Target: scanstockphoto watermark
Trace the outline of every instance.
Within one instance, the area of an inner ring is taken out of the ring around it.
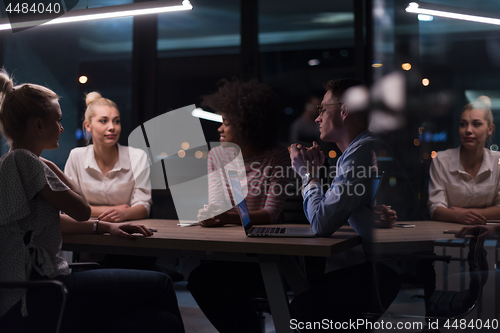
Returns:
[[[279,196],[283,195],[290,196],[296,196],[301,194],[302,188],[302,179],[294,177],[296,173],[291,166],[267,166],[260,169],[260,162],[254,162],[249,167],[254,171],[252,179],[248,184],[249,194],[257,196],[261,194]],[[314,176],[319,176],[319,185],[322,187],[326,185],[330,185],[331,179],[334,179],[339,174],[345,179],[341,182],[335,183],[331,189],[336,195],[361,196],[366,195],[367,187],[372,185],[367,180],[378,176],[378,171],[377,167],[354,166],[344,169],[333,167],[328,168],[323,166],[316,168]],[[298,170],[297,174],[306,173],[307,167],[303,170]],[[323,178],[323,176],[327,176],[330,180]]]
[[[431,328],[437,328],[438,322],[436,321],[428,320],[426,324],[422,321],[403,321],[393,322],[381,320],[382,321],[372,322],[366,319],[361,319],[345,321],[336,321],[329,319],[324,319],[320,321],[299,321],[296,319],[290,319],[290,329],[295,330],[361,330],[379,330],[383,331],[396,330],[398,331],[403,330],[412,330],[422,331],[424,328],[424,324]]]
[[[297,179],[295,181],[282,183],[265,180],[262,184],[257,180],[251,181],[248,184],[248,193],[254,196],[259,196],[262,194],[266,195],[270,194],[276,196],[286,195],[287,196],[296,196],[301,194],[302,192],[301,180]],[[330,189],[337,195],[360,196],[365,195],[367,186],[363,183],[354,183],[347,181],[342,184],[337,184]],[[321,180],[320,179],[319,184],[322,188],[325,185],[330,185],[329,181]]]
[[[356,165],[352,162],[348,167],[339,167],[338,170],[336,166],[320,166],[313,168],[314,176],[325,175],[332,179],[341,174],[347,178],[356,179],[370,178],[379,176],[378,170],[378,166],[372,166]],[[280,166],[282,165],[261,167],[261,163],[256,161],[250,164],[250,168],[255,173],[255,177],[260,178],[282,178],[289,179],[293,178],[295,174],[306,174],[312,166],[308,163],[295,170],[290,166]]]

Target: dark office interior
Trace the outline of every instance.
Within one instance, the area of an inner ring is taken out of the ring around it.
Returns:
[[[429,167],[436,152],[460,146],[459,119],[463,106],[483,95],[489,96],[495,125],[500,125],[500,25],[466,21],[450,18],[421,16],[405,11],[410,0],[192,0],[193,9],[189,11],[36,27],[14,33],[8,30],[0,31],[0,62],[18,83],[31,82],[49,87],[59,95],[65,131],[61,136],[58,149],[44,152],[43,156],[63,169],[71,149],[87,145],[81,131],[85,108],[85,94],[94,90],[116,102],[121,114],[122,128],[119,144],[128,145],[128,135],[142,124],[170,111],[192,104],[199,106],[203,96],[215,92],[220,79],[256,79],[269,85],[280,97],[280,144],[290,146],[289,127],[303,112],[305,99],[312,94],[323,98],[323,84],[330,79],[355,78],[363,80],[375,93],[386,75],[398,73],[402,79],[404,106],[401,110],[384,111],[388,120],[396,123],[375,133],[387,142],[409,177],[425,212],[429,177]],[[466,0],[429,0],[421,3],[437,9],[490,17],[500,19],[500,3],[495,0],[474,1]],[[153,186],[153,208],[150,218],[178,219],[169,190]],[[77,2],[76,9],[119,5],[145,1],[139,0],[89,0]],[[217,122],[200,119],[206,142],[218,141]],[[333,167],[342,153],[334,143],[324,143],[329,165]],[[490,265],[491,295],[498,294],[499,282],[497,269]],[[499,150],[499,131],[487,148],[494,152]],[[496,310],[484,310],[487,316],[500,313],[499,299],[495,297]],[[6,141],[2,136],[0,155],[9,151]],[[375,109],[380,101],[374,92],[371,98]],[[498,256],[498,247],[495,242],[490,252]],[[451,250],[453,256],[464,256],[462,252]],[[88,79],[84,84],[78,81],[83,75]],[[456,283],[445,281],[443,289]],[[0,11],[5,14],[5,5],[0,3]],[[485,301],[484,309],[493,304]],[[445,270],[441,261],[438,269]],[[427,211],[422,214],[430,220]]]

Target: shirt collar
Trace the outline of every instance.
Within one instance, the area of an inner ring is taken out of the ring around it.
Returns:
[[[111,171],[127,170],[131,170],[131,163],[130,163],[128,147],[126,146],[122,146],[117,143],[118,151],[118,160],[115,165]],[[85,162],[85,168],[91,168],[101,172],[98,166],[96,161],[94,152],[93,145],[89,145],[87,148],[87,152]]]
[[[371,133],[367,130],[365,130],[359,134],[348,146],[337,161],[337,168],[339,168],[339,165],[343,163],[344,157],[348,155],[347,153],[352,149],[354,149],[356,142],[366,137],[371,135]]]
[[[460,162],[460,152],[461,146],[457,147],[459,148],[452,149],[453,151],[450,159],[449,170],[450,173],[455,172],[463,173],[465,174],[466,172]],[[492,172],[495,162],[491,159],[490,155],[490,151],[488,149],[484,149],[483,158],[480,168],[477,174],[478,175],[484,172],[488,171]]]
[[[450,173],[456,172],[460,172],[465,173],[465,171],[460,163],[460,150],[461,146],[457,147],[459,148],[452,149],[452,154],[450,159],[449,170]]]
[[[367,130],[365,130],[362,132],[351,142],[343,153],[342,155],[345,155],[345,153],[354,148],[357,142],[366,137],[371,135],[371,133]]]

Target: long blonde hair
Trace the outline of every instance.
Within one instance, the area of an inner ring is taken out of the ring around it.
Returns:
[[[1,130],[10,144],[14,141],[20,140],[24,137],[28,120],[38,117],[44,119],[48,118],[54,106],[53,101],[58,101],[60,97],[56,93],[49,89],[40,85],[27,83],[15,86],[13,80],[5,70],[6,69],[0,69],[0,97],[1,101],[0,110],[0,122]]]

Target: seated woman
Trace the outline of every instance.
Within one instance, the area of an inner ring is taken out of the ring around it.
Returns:
[[[236,152],[226,143],[234,143],[240,147],[244,165],[241,169],[240,180],[246,176],[248,186],[246,200],[251,220],[256,224],[276,223],[280,218],[286,198],[282,190],[287,181],[286,176],[290,162],[287,149],[276,144],[278,132],[278,98],[270,87],[255,80],[244,82],[237,80],[228,81],[224,80],[220,83],[218,91],[203,98],[202,104],[222,113],[223,123],[218,129],[222,146],[210,150],[208,163],[209,185],[209,206],[223,206],[229,187],[221,177],[212,177],[235,158]],[[251,297],[265,296],[265,290],[259,266],[253,263],[207,262],[194,269],[190,275],[188,287],[199,306],[219,332],[261,332],[257,306]],[[229,224],[240,224],[240,219],[237,213],[233,211],[224,212],[209,218],[209,209],[201,209],[199,215],[203,227],[214,227]]]
[[[0,204],[2,208],[0,214],[0,282],[55,279],[61,281],[69,291],[62,326],[62,332],[184,332],[183,326],[172,282],[168,275],[157,272],[107,269],[70,273],[67,262],[58,255],[62,242],[61,233],[109,233],[118,237],[133,238],[132,233],[139,233],[146,237],[153,235],[146,227],[129,223],[111,223],[97,220],[89,221],[91,209],[79,187],[72,181],[53,163],[39,156],[45,150],[58,149],[58,141],[64,130],[61,124],[62,113],[58,102],[59,96],[47,88],[33,84],[24,84],[16,86],[5,71],[0,71],[0,91],[1,95],[0,120],[2,131],[9,141],[10,151],[0,158]],[[0,289],[0,332],[54,332],[58,313],[54,310],[61,302],[46,288],[37,290],[13,289]]]
[[[228,194],[229,185],[219,171],[229,167],[239,152],[232,148],[237,145],[240,149],[244,165],[238,171],[240,179],[247,179],[242,184],[243,191],[248,193],[245,199],[250,213],[250,218],[254,224],[265,224],[276,223],[280,218],[286,199],[283,194],[284,188],[288,181],[287,174],[289,170],[290,161],[288,152],[286,148],[277,144],[279,118],[277,112],[279,108],[277,95],[273,92],[269,86],[259,83],[255,79],[249,82],[231,81],[221,80],[218,92],[203,97],[202,104],[222,114],[223,123],[218,129],[222,145],[211,150],[208,159],[209,195],[209,204],[218,208],[223,207],[232,207]],[[239,216],[235,210],[221,213],[214,218],[208,218],[212,206],[200,210],[199,218],[203,227],[222,226],[228,224],[241,224]]]
[[[98,92],[92,92],[86,95],[86,103],[87,107],[82,130],[89,135],[93,143],[85,147],[76,148],[71,151],[65,166],[64,173],[80,187],[91,208],[91,216],[96,217],[101,221],[118,222],[148,218],[152,202],[149,167],[146,153],[140,149],[120,145],[118,141],[121,133],[121,123],[120,114],[116,104],[112,101],[102,97]],[[119,255],[106,255],[101,263],[105,266],[115,268],[156,269],[155,264],[157,258]],[[102,259],[103,255],[91,255],[89,260],[96,261]]]
[[[460,117],[459,134],[461,142],[461,147],[439,152],[432,162],[430,172],[429,197],[428,203],[432,219],[436,220],[454,222],[465,224],[485,224],[488,219],[500,219],[500,171],[499,166],[500,152],[495,152],[485,148],[485,144],[492,135],[494,130],[493,118],[488,98],[484,97],[477,101],[466,105],[463,110]]]
[[[84,132],[90,134],[93,144],[83,147],[73,149],[70,153],[64,171],[82,190],[92,210],[91,215],[105,221],[116,222],[148,218],[152,202],[148,163],[146,153],[142,150],[117,144],[121,133],[120,114],[116,105],[113,101],[103,98],[96,92],[90,92],[86,98],[87,107],[83,126]]]

